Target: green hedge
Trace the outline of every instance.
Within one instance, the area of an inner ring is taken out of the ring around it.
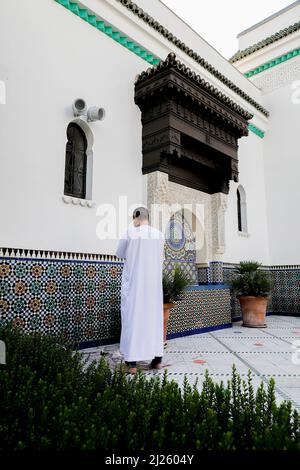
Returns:
[[[7,365],[0,365],[0,450],[15,449],[98,449],[156,450],[237,449],[300,449],[300,426],[298,413],[292,410],[291,403],[275,404],[274,381],[271,380],[267,391],[261,385],[255,395],[252,385],[250,373],[246,382],[242,381],[234,369],[232,379],[225,385],[214,384],[207,373],[202,389],[198,391],[196,386],[190,388],[186,379],[182,392],[175,382],[168,382],[166,374],[161,381],[158,377],[147,378],[141,373],[131,379],[119,369],[112,373],[103,357],[98,366],[94,364],[88,367],[82,363],[81,356],[56,343],[54,339],[40,336],[27,336],[17,331],[6,328],[0,331],[0,338],[6,342],[7,352]]]

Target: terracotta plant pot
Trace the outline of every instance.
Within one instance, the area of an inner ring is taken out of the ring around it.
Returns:
[[[173,303],[167,303],[165,304],[164,305],[164,343],[166,343],[167,339],[167,330],[170,313],[170,309],[175,307],[175,304]]]
[[[243,321],[243,326],[251,328],[263,328],[267,327],[266,322],[266,314],[268,302],[268,298],[264,297],[244,296],[238,298],[239,299],[242,311]]]

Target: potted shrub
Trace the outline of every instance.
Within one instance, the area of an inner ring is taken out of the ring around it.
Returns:
[[[170,309],[175,307],[175,302],[181,299],[183,293],[185,289],[190,283],[187,277],[182,271],[178,265],[175,265],[175,269],[173,273],[164,274],[163,279],[163,286],[164,308],[164,341],[166,347],[167,330],[170,313]]]
[[[259,269],[261,265],[260,263],[252,261],[241,262],[236,269],[237,276],[231,281],[231,286],[236,295],[239,300],[241,307],[244,327],[259,328],[266,327],[266,314],[269,296],[271,291],[272,284],[268,275],[260,270]]]

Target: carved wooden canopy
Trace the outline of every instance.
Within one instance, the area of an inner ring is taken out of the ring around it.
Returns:
[[[248,122],[253,116],[238,105],[225,95],[177,60],[174,53],[170,53],[165,61],[141,74],[135,84],[135,102],[142,111],[143,161],[142,170],[144,174],[156,171],[168,173],[170,181],[176,182],[211,194],[219,192],[228,193],[230,180],[238,181],[238,139],[248,135]]]

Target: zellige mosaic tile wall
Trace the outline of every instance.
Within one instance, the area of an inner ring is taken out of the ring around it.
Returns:
[[[120,329],[120,291],[122,267],[122,263],[72,260],[28,259],[5,257],[0,260],[0,323],[6,323],[11,322],[29,332],[39,332],[60,337],[67,343],[75,345],[86,342],[105,342],[114,338],[118,338]]]
[[[270,300],[268,306],[268,313],[288,315],[300,316],[300,267],[295,265],[296,266],[281,266],[263,267],[263,270],[269,274],[273,283],[273,288]],[[228,284],[234,275],[234,269],[236,265],[232,264],[224,264],[224,282]],[[232,294],[231,303],[233,320],[241,317],[241,312],[238,300]]]
[[[94,255],[48,252],[40,252],[32,250],[0,250],[0,324],[11,323],[29,333],[38,332],[60,338],[66,343],[76,347],[115,342],[119,341],[121,321],[120,303],[121,280],[123,263],[112,255]],[[190,331],[208,327],[218,327],[230,321],[230,309],[226,300],[229,291],[223,289],[219,292],[187,292],[174,310],[171,322],[171,333],[183,335]],[[195,274],[195,265],[183,259],[181,266]],[[165,260],[165,270],[174,268],[174,260]]]
[[[171,338],[182,336],[182,332],[193,334],[207,330],[208,331],[219,328],[231,327],[231,317],[230,290],[220,285],[221,286],[209,287],[199,286],[199,288],[192,288],[184,294],[183,301],[178,302],[175,309],[171,309],[168,330],[168,337]]]

